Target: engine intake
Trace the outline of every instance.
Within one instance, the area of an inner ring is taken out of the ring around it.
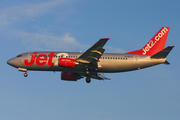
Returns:
[[[76,80],[82,78],[76,73],[66,72],[62,72],[61,75],[61,80],[72,81],[78,81]]]

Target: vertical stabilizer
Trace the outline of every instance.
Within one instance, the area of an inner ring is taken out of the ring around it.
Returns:
[[[145,55],[149,55],[151,56],[155,54],[164,49],[165,45],[168,35],[170,28],[171,27],[163,27],[158,31],[160,32],[157,32],[155,36],[145,45],[142,49],[126,53],[127,54],[132,54]]]

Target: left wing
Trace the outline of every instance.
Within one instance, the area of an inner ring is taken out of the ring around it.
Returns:
[[[88,76],[89,77],[94,79],[103,80],[110,80],[110,78],[106,78],[103,74],[100,74],[96,72],[91,72]],[[78,72],[79,77],[80,75],[82,79],[83,77],[82,76],[88,77],[87,76],[85,73],[84,74],[80,73],[79,74]]]
[[[104,75],[100,74],[98,74],[97,72],[93,74],[91,74],[91,78],[102,80],[110,80],[110,78],[106,78]]]
[[[97,63],[104,52],[105,50],[103,47],[107,41],[108,40],[111,38],[103,38],[101,39],[97,42],[90,48],[77,59],[76,58],[76,62],[83,63]]]

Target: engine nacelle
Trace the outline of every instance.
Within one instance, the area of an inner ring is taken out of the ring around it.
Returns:
[[[60,58],[58,61],[58,65],[61,67],[70,67],[75,68],[75,59],[67,58]]]
[[[77,74],[77,73],[66,72],[62,72],[61,75],[61,80],[72,81],[77,81],[77,79],[80,79],[78,75]]]

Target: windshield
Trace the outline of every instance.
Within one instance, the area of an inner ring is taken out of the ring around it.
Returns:
[[[19,55],[16,57],[21,57],[23,55]]]

